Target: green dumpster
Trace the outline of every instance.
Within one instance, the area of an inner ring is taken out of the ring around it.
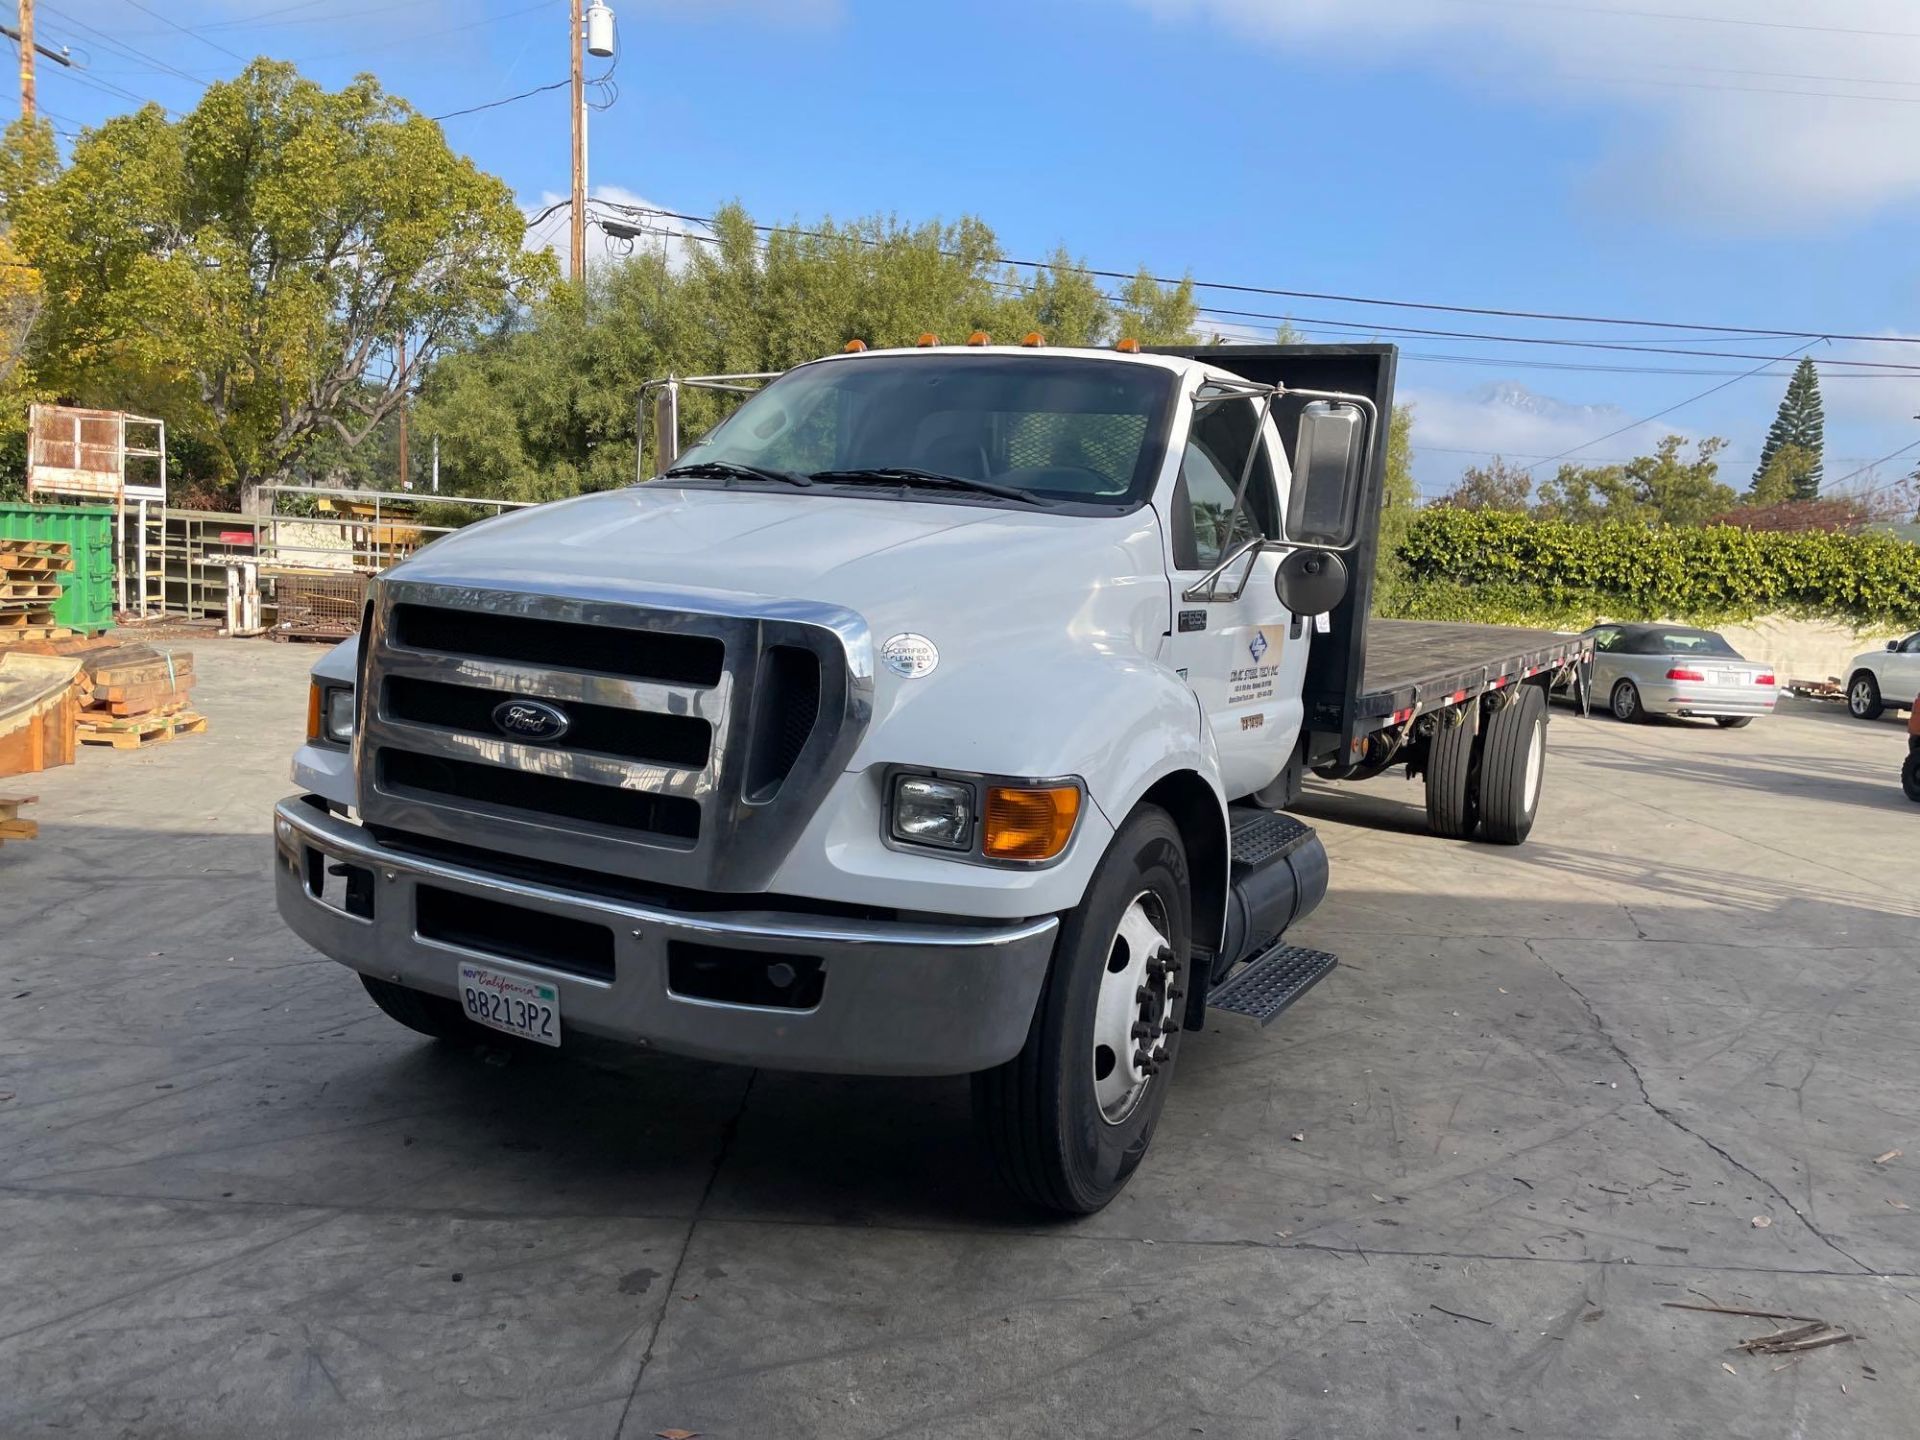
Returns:
[[[114,511],[111,507],[0,503],[0,538],[67,542],[71,548],[74,569],[61,577],[64,591],[53,607],[54,623],[79,631],[100,631],[114,624],[114,576],[112,546]]]

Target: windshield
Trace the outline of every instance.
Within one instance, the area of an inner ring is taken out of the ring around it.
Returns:
[[[824,488],[858,482],[846,472],[890,472],[898,493],[979,503],[1006,503],[1007,497],[961,488],[916,487],[906,470],[1006,489],[1045,503],[1131,509],[1147,500],[1159,464],[1176,386],[1175,374],[1155,366],[1090,358],[952,354],[876,356],[805,365],[771,382],[701,442],[689,448],[673,467],[738,466],[822,478]]]
[[[1684,656],[1692,655],[1740,658],[1735,650],[1718,634],[1706,631],[1672,629],[1629,634],[1621,648],[1629,653]]]

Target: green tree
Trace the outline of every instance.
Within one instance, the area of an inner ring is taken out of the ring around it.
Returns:
[[[554,278],[552,257],[523,251],[524,220],[507,187],[450,150],[439,127],[365,77],[329,93],[283,63],[262,60],[207,90],[194,111],[174,122],[155,104],[82,135],[65,170],[8,198],[15,238],[46,279],[47,307],[31,356],[42,381],[74,400],[158,415],[183,437],[202,443],[221,480],[249,486],[285,476],[323,434],[355,448],[394,414],[432,359]],[[409,364],[396,364],[396,342],[405,339]]]
[[[1466,467],[1454,487],[1434,502],[1438,506],[1461,509],[1524,512],[1532,489],[1532,477],[1525,468],[1511,465],[1498,455],[1494,455],[1486,465]]]
[[[1823,475],[1824,415],[1816,368],[1811,358],[1802,358],[1791,376],[1782,401],[1765,440],[1749,493],[1755,493],[1771,469],[1776,469],[1783,451],[1798,450],[1799,458],[1788,473],[1794,490],[1789,498],[1804,500],[1817,499]]]
[[[1159,284],[1143,266],[1122,289],[1118,299],[1120,335],[1138,340],[1144,346],[1193,344],[1197,314],[1192,280],[1188,276],[1172,287]]]
[[[891,217],[797,224],[763,236],[739,207],[727,207],[715,219],[712,243],[699,245],[678,265],[646,250],[591,271],[585,301],[570,287],[510,316],[466,349],[443,360],[426,380],[414,418],[415,437],[441,440],[443,488],[460,493],[543,499],[630,482],[636,474],[635,396],[644,381],[661,376],[776,371],[839,349],[855,337],[874,347],[911,345],[927,331],[955,344],[977,328],[1005,344],[1037,329],[1049,344],[1108,344],[1128,324],[1079,263],[1062,250],[1031,275],[1009,267],[991,230],[976,220],[906,225]],[[1124,331],[1154,343],[1186,338],[1173,326],[1191,311],[1191,295],[1144,279],[1130,285],[1127,300],[1157,328]],[[682,434],[695,436],[722,418],[735,400],[691,389],[682,396]]]
[[[1804,490],[1811,475],[1813,489],[1817,494],[1818,478],[1814,473],[1819,467],[1818,458],[1798,445],[1790,442],[1778,446],[1754,478],[1744,498],[1745,503],[1751,506],[1769,506],[1787,502],[1815,498]]]
[[[1734,490],[1717,480],[1717,455],[1726,441],[1712,437],[1698,442],[1693,459],[1682,457],[1683,437],[1669,434],[1660,441],[1653,455],[1639,457],[1623,465],[1597,466],[1562,465],[1554,478],[1540,485],[1534,513],[1543,518],[1590,524],[1612,521],[1685,526],[1701,525],[1733,508],[1736,498]]]

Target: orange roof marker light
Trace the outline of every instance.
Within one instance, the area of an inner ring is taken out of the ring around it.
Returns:
[[[967,337],[966,345],[975,347],[991,345],[990,337],[984,330],[975,330]]]
[[[1022,338],[1021,345],[1028,348],[1044,346],[1045,342],[1043,335],[1037,331],[1030,331]]]
[[[865,351],[868,347],[865,341],[857,337],[848,341],[843,348],[843,353],[856,353]]]
[[[923,332],[916,341],[916,346],[924,348],[937,346],[940,342],[938,335],[932,332]]]
[[[1141,348],[1139,341],[1131,337],[1121,338],[1116,344],[1114,348],[1122,353],[1135,354],[1139,353]]]

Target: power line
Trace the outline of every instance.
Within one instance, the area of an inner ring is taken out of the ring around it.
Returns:
[[[1768,365],[1782,363],[1821,342],[1816,338],[1782,356],[1769,358],[1765,364],[1645,417],[1618,428],[1526,467],[1529,474],[1543,465],[1561,460],[1591,446],[1651,423],[1728,388],[1742,380],[1757,374]]]
[[[133,7],[161,21],[172,29],[195,39],[208,46],[244,63],[247,58],[204,36],[195,29],[182,25],[157,11],[151,9],[140,0],[125,0]]]
[[[436,122],[496,108],[523,100],[539,94],[566,87],[570,84],[570,80],[564,79],[550,84],[538,86],[523,92],[492,101],[428,117]]]
[[[1920,39],[1920,32],[1867,29],[1732,17],[1620,8],[1589,4],[1570,3],[1566,0],[1450,0],[1450,3],[1532,11],[1552,11],[1590,14],[1611,18],[1666,20],[1687,23],[1769,29],[1807,33],[1820,33],[1882,38]]]
[[[55,17],[59,24],[78,28],[96,37],[99,42],[115,52],[131,59],[148,62],[150,68],[170,74],[204,89],[211,83],[152,55],[125,44],[112,35],[92,25],[69,16],[52,6],[44,6],[46,12]]]
[[[1600,316],[1393,299],[1194,279],[1147,275],[1148,279],[1163,287],[1191,284],[1194,288],[1361,305],[1564,323],[1598,324],[1669,330],[1690,330],[1776,340],[1798,338],[1884,344],[1920,344],[1912,337],[1834,333],[1787,327],[1758,327]],[[1070,264],[1062,269],[1099,278],[1132,281],[1138,277],[1133,273]],[[751,227],[763,233],[788,233],[827,239],[826,232],[754,222]],[[665,210],[646,210],[650,214],[707,226],[715,224],[715,218]],[[1054,269],[1050,261],[1006,259],[1001,262],[1019,268]]]

